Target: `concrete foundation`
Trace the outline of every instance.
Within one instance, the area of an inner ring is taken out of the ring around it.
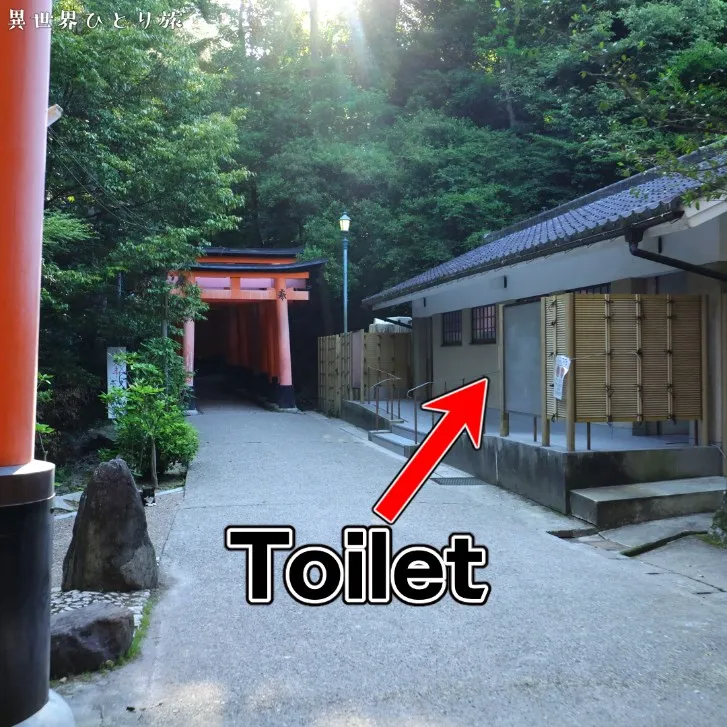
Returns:
[[[391,428],[392,421],[383,406],[380,410],[378,421],[375,412],[369,408],[357,402],[349,401],[341,401],[341,419],[353,425],[368,431],[377,431]],[[395,419],[393,421],[399,421],[401,420]]]
[[[58,694],[51,690],[47,702],[39,711],[20,723],[15,727],[75,727],[76,723],[70,708],[62,698]]]
[[[652,449],[567,452],[513,439],[484,435],[481,450],[475,450],[466,437],[460,437],[445,458],[445,463],[470,473],[489,483],[497,485],[565,514],[570,514],[570,491],[578,489],[722,475],[722,456],[715,447],[683,447]]]

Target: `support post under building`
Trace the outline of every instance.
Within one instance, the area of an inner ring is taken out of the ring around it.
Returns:
[[[34,14],[51,14],[51,0],[28,0],[22,4],[24,27],[4,28],[0,48],[0,220],[0,412],[0,614],[0,727],[43,725],[66,726],[74,723],[68,706],[49,690],[51,554],[52,528],[51,504],[54,493],[54,465],[34,460],[38,347],[46,148],[50,65],[50,33],[31,27]]]

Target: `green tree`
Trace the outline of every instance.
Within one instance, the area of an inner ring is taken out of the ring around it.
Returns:
[[[105,366],[106,345],[134,346],[160,331],[165,318],[173,334],[185,316],[197,317],[203,308],[195,289],[187,286],[183,295],[170,295],[167,273],[188,266],[220,230],[235,228],[243,198],[237,188],[248,174],[231,156],[236,148],[236,119],[215,109],[220,79],[201,70],[196,40],[183,31],[161,26],[155,19],[176,10],[171,3],[155,0],[145,7],[152,17],[147,29],[134,2],[99,0],[85,9],[71,0],[62,0],[56,10],[76,10],[80,19],[75,29],[60,29],[52,35],[51,101],[64,108],[64,115],[49,131],[49,145],[41,334],[41,367],[54,374],[57,391],[74,385],[98,389]],[[125,29],[113,29],[111,22],[90,30],[82,21],[88,11],[113,20],[115,13],[124,18]]]

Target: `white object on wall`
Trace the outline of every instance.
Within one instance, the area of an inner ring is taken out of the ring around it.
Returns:
[[[554,398],[557,400],[563,400],[563,390],[564,380],[569,370],[571,364],[571,360],[569,357],[562,355],[558,355],[555,360],[554,375]]]

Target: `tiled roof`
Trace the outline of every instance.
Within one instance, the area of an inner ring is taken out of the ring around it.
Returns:
[[[207,247],[203,253],[203,257],[226,256],[251,257],[259,257],[263,256],[272,257],[295,257],[302,252],[302,248],[240,248],[218,247]]]
[[[277,274],[281,272],[302,272],[312,270],[327,264],[327,259],[322,258],[313,260],[301,261],[290,263],[197,263],[191,267],[191,271],[196,272],[271,272]]]
[[[578,245],[586,245],[612,233],[615,237],[628,226],[658,217],[674,210],[682,195],[701,186],[699,179],[655,169],[631,177],[543,213],[493,234],[485,236],[486,243],[477,248],[364,300],[365,305],[374,305],[448,281],[483,271],[550,254]],[[699,151],[681,160],[691,164],[701,162],[711,168],[716,158],[721,166],[727,159],[727,153],[714,158],[714,152]],[[707,157],[713,157],[712,161],[704,162]]]

